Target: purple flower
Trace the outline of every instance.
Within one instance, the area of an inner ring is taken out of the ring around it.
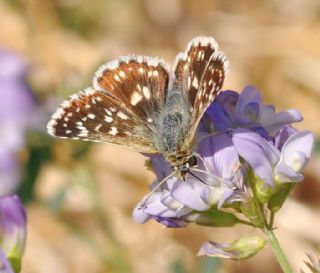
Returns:
[[[174,175],[171,167],[164,159],[162,155],[155,155],[150,157],[151,164],[156,174],[156,179],[151,186],[151,192],[138,204],[133,213],[134,219],[141,224],[153,219],[166,226],[174,228],[184,227],[190,223],[195,223],[201,225],[227,227],[239,223],[243,223],[260,228],[264,228],[266,216],[262,208],[276,213],[280,209],[290,190],[291,184],[303,180],[303,171],[310,158],[313,142],[313,134],[308,131],[299,131],[291,127],[291,123],[301,121],[302,117],[297,110],[288,110],[277,114],[273,106],[263,104],[258,90],[251,86],[247,86],[240,95],[232,90],[221,92],[207,110],[200,122],[197,133],[193,153],[197,161],[196,166],[190,167],[185,181]],[[221,244],[207,241],[201,248],[199,255],[204,255],[242,259],[252,256],[264,246],[264,241],[257,237],[247,237],[230,244]]]
[[[19,185],[20,181],[20,165],[18,161],[17,157],[15,153],[3,147],[1,148],[0,149],[0,197],[4,195],[11,194],[15,192]]]
[[[1,96],[0,105],[0,125],[1,129],[0,140],[0,175],[1,179],[0,192],[0,196],[6,194],[11,194],[15,192],[20,182],[20,165],[18,161],[17,154],[24,145],[25,143],[25,132],[28,126],[35,103],[34,98],[28,87],[25,77],[27,71],[26,62],[19,56],[11,51],[0,48],[0,84]]]
[[[25,80],[26,74],[26,63],[21,57],[8,50],[2,49],[0,47],[0,87],[2,99],[0,101],[0,124],[2,129],[2,133],[0,137],[0,147],[5,147],[14,150],[21,148],[24,144],[24,133],[28,125],[28,121],[30,120],[30,116],[34,108],[35,104],[34,98]]]
[[[12,253],[19,256],[22,254],[25,246],[26,232],[26,214],[22,204],[19,198],[15,194],[10,196],[4,196],[0,198],[0,225],[2,233],[2,240],[1,242],[2,248],[7,254]]]
[[[8,261],[6,256],[0,248],[0,272],[3,273],[14,273],[14,271],[12,267],[11,266],[10,262]]]
[[[312,133],[308,131],[298,132],[288,135],[283,131],[285,130],[280,131],[276,138],[278,143],[282,137],[281,135],[285,134],[287,138],[279,148],[256,133],[246,129],[234,129],[232,140],[235,147],[241,157],[245,159],[252,168],[257,176],[270,186],[277,184],[275,183],[295,182],[299,182],[303,180],[302,172],[310,158],[313,144],[313,137]]]
[[[228,134],[221,133],[204,139],[199,146],[197,152],[202,156],[199,158],[198,167],[192,171],[196,177],[190,175],[186,181],[174,176],[170,178],[156,191],[144,201],[135,208],[133,215],[136,221],[142,223],[152,218],[170,227],[184,227],[188,222],[196,220],[194,212],[206,211],[213,206],[221,207],[228,200],[232,201],[236,200],[239,193],[245,194],[245,190],[242,182],[242,172],[238,155]],[[158,179],[154,185],[155,188],[158,182],[171,173],[172,171],[168,164],[161,156],[158,155],[151,158]]]
[[[21,203],[19,198],[15,195],[5,196],[0,197],[0,219],[1,241],[1,247],[2,251],[6,254],[9,260],[14,260],[15,269],[20,269],[20,263],[21,257],[24,251],[26,238],[26,214],[22,204]]]
[[[263,104],[260,93],[254,86],[246,86],[243,91],[239,94],[233,91],[227,91],[221,92],[216,98],[214,102],[208,109],[202,122],[203,123],[209,118],[214,126],[215,129],[219,131],[223,131],[229,128],[245,128],[254,130],[266,138],[273,136],[285,125],[301,121],[302,117],[298,110],[292,109],[282,112],[276,113],[274,106]]]

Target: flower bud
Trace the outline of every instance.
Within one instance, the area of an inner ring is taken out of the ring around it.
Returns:
[[[230,244],[224,243],[219,243],[207,241],[201,247],[198,253],[198,256],[206,256],[224,258],[228,258],[238,260],[243,260],[251,257],[261,250],[265,245],[265,240],[258,236],[246,236],[237,240]]]

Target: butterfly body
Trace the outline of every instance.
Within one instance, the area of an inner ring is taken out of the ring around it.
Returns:
[[[132,55],[121,57],[100,67],[94,76],[92,86],[79,93],[72,95],[70,99],[63,102],[52,117],[47,127],[50,134],[58,137],[78,139],[116,144],[148,154],[161,153],[169,162],[178,175],[184,177],[192,163],[192,154],[197,127],[204,113],[220,90],[222,86],[229,63],[223,53],[218,51],[218,46],[215,40],[209,37],[198,37],[190,41],[185,51],[177,55],[174,64],[171,66],[159,58],[148,57],[140,55]]]
[[[181,92],[178,90],[168,91],[169,95],[165,103],[164,111],[160,116],[160,122],[158,130],[161,134],[161,138],[154,138],[158,140],[157,146],[159,151],[163,151],[164,156],[170,161],[174,163],[175,159],[174,158],[183,156],[189,153],[189,151],[185,151],[184,142],[188,133],[189,129],[190,119],[190,115],[188,111],[185,110],[189,108],[187,101],[181,96]],[[171,161],[172,155],[173,159]]]

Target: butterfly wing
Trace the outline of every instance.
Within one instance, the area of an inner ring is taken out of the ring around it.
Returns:
[[[83,91],[71,96],[69,100],[63,102],[52,117],[47,126],[48,132],[52,135],[65,138],[69,138],[111,143],[134,149],[140,152],[149,153],[157,153],[157,149],[152,141],[153,135],[156,131],[153,119],[154,112],[161,110],[166,95],[169,75],[168,70],[164,63],[160,59],[141,56],[129,56],[120,58],[101,67],[97,72],[93,80],[93,87],[90,87]]]
[[[212,102],[222,87],[228,68],[228,61],[224,54],[218,51],[218,44],[212,37],[197,37],[190,41],[186,49],[183,53],[178,54],[175,61],[174,70],[176,80],[185,97],[187,98],[191,106],[190,111],[190,129],[185,141],[184,146],[188,147],[192,144],[197,127],[201,118],[206,110]]]
[[[162,110],[168,88],[169,74],[170,67],[161,59],[137,55],[129,56],[121,57],[114,61],[100,67],[96,73],[93,82],[93,86],[98,90],[107,92],[114,96],[126,106],[131,111],[139,117],[144,120],[152,119],[153,114]]]

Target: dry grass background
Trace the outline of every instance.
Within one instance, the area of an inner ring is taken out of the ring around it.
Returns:
[[[2,0],[0,4],[0,45],[14,49],[26,57],[30,65],[29,82],[42,101],[58,95],[60,99],[90,84],[91,75],[100,64],[121,55],[136,53],[161,56],[171,61],[177,52],[183,50],[190,39],[199,35],[214,36],[230,60],[231,68],[224,89],[240,90],[247,84],[254,84],[262,91],[265,102],[276,104],[278,109],[298,108],[306,119],[296,126],[301,129],[311,129],[319,138],[320,124],[320,0],[243,1],[175,0],[59,0]],[[131,212],[137,202],[147,190],[147,185],[153,178],[153,174],[145,169],[143,156],[128,150],[108,145],[94,144],[81,161],[73,159],[70,141],[55,141],[52,148],[56,159],[45,165],[38,176],[35,191],[37,200],[28,205],[28,242],[23,264],[23,273],[57,272],[62,273],[113,272],[156,273],[175,272],[169,269],[172,262],[181,259],[188,272],[198,272],[201,260],[195,255],[201,243],[208,239],[224,242],[232,240],[254,230],[246,228],[212,229],[194,226],[183,229],[165,229],[153,221],[141,226],[132,221]],[[319,249],[320,237],[320,198],[320,183],[319,155],[315,154],[306,172],[306,180],[297,186],[292,197],[277,217],[278,235],[283,248],[296,272],[305,258],[304,253],[314,248]],[[280,272],[269,247],[248,261],[240,263],[227,261],[218,272]],[[61,189],[66,189],[59,213],[54,213],[48,208],[47,201]],[[101,197],[101,204],[96,204],[96,195]],[[94,244],[88,237],[94,237]]]

